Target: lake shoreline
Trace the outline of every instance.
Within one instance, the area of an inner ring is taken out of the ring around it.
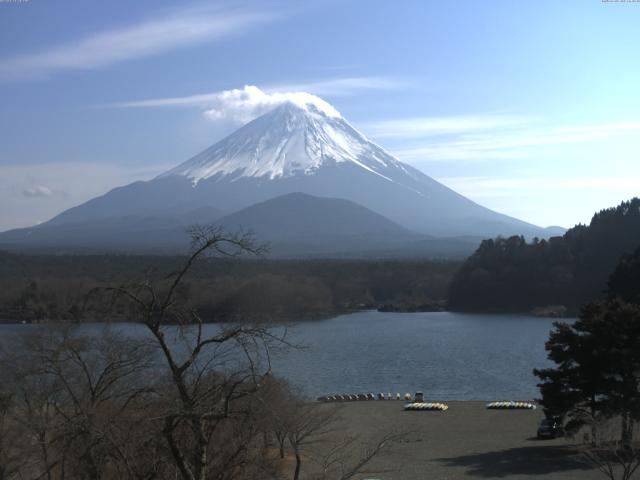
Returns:
[[[388,304],[378,307],[369,305],[367,308],[347,309],[298,316],[292,315],[287,315],[277,320],[266,317],[256,317],[252,320],[250,315],[239,321],[231,316],[227,316],[217,320],[205,320],[202,324],[218,324],[257,323],[278,325],[283,324],[290,324],[328,320],[338,317],[370,312],[410,314],[415,313],[444,313],[474,315],[506,315],[533,317],[547,319],[551,318],[561,320],[575,318],[579,312],[569,311],[563,316],[535,314],[531,311],[511,310],[498,309],[494,310],[471,310],[442,308],[437,305],[432,305],[411,307]],[[0,325],[71,325],[94,324],[115,324],[140,323],[131,320],[119,318],[111,320],[89,319],[80,321],[60,320],[46,320],[42,321],[24,320],[0,317]],[[166,325],[179,325],[175,323]]]

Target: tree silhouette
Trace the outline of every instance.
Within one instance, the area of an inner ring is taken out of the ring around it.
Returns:
[[[580,318],[573,324],[555,323],[546,346],[548,357],[558,366],[549,369],[533,370],[542,381],[539,385],[542,395],[542,404],[548,414],[569,416],[567,431],[575,431],[585,425],[592,425],[592,438],[596,435],[595,426],[600,419],[619,416],[621,420],[621,442],[625,445],[631,445],[634,422],[640,419],[640,307],[614,299],[587,304],[583,309]]]

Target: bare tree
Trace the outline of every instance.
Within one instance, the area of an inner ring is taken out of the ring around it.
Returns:
[[[224,465],[228,458],[246,457],[246,446],[240,445],[221,459],[222,452],[228,450],[229,444],[215,442],[231,418],[246,415],[241,401],[256,392],[270,372],[269,345],[279,339],[262,326],[241,325],[222,328],[208,328],[196,310],[189,307],[183,296],[184,280],[197,262],[212,253],[223,257],[234,257],[243,253],[260,254],[263,250],[249,234],[230,235],[215,227],[195,227],[192,231],[192,252],[180,269],[159,283],[148,279],[140,283],[111,288],[115,300],[126,300],[135,313],[136,320],[147,327],[161,351],[173,389],[173,394],[163,413],[163,434],[180,475],[185,480],[204,480],[213,476],[212,464]],[[180,343],[171,338],[172,331],[179,338]]]
[[[314,476],[312,480],[348,480],[363,472],[373,459],[385,453],[392,444],[404,437],[407,433],[387,433],[379,436],[374,442],[364,443],[354,436],[345,436],[341,441],[333,442],[329,449],[321,454],[317,454],[311,458],[319,466],[319,473]],[[378,474],[395,470],[389,468],[379,469],[368,472]]]
[[[79,335],[69,328],[49,328],[17,339],[13,348],[2,356],[2,367],[8,374],[14,396],[13,423],[21,426],[21,433],[32,440],[23,451],[23,469],[29,478],[83,478],[92,479],[111,478],[117,471],[121,472],[120,478],[145,478],[130,467],[138,455],[133,453],[139,424],[143,422],[142,407],[147,405],[154,392],[146,378],[151,364],[151,351],[147,342],[130,339],[106,330],[100,336],[90,337]]]
[[[11,392],[0,391],[0,480],[6,480],[12,478],[15,474],[19,472],[21,464],[22,463],[19,455],[18,437],[18,433],[11,423],[11,412],[14,407],[13,398]]]
[[[333,421],[335,420],[337,411],[335,406],[299,401],[290,406],[292,413],[290,416],[288,428],[287,437],[295,458],[295,467],[293,475],[293,480],[298,480],[302,466],[303,454],[313,445],[322,441],[324,435],[328,434],[334,426]]]
[[[294,394],[289,385],[285,380],[271,376],[264,384],[257,398],[260,401],[262,418],[261,419],[262,429],[265,436],[263,443],[265,447],[269,446],[271,438],[275,439],[277,445],[279,458],[284,459],[286,455],[285,451],[288,440],[288,435],[293,425],[297,412],[294,406],[298,405],[300,399]]]
[[[640,468],[640,445],[637,440],[632,442],[621,439],[620,432],[621,427],[616,423],[614,418],[600,419],[595,425],[596,434],[590,443],[584,446],[583,454],[587,462],[597,468],[605,476],[611,480],[630,480]],[[635,425],[636,435],[633,436],[638,439],[638,426]],[[626,424],[621,428],[629,428]]]
[[[23,478],[54,480],[168,479],[199,480],[257,480],[281,478],[282,463],[267,449],[271,435],[277,439],[281,458],[288,449],[295,458],[294,479],[299,480],[303,463],[322,453],[322,478],[350,479],[387,445],[389,439],[368,446],[352,439],[327,448],[328,434],[335,429],[336,412],[331,406],[307,402],[271,374],[270,357],[274,348],[288,348],[285,329],[249,324],[207,325],[190,303],[187,278],[197,263],[212,254],[231,258],[247,252],[257,255],[263,251],[248,234],[228,235],[219,229],[198,227],[193,230],[193,251],[178,270],[160,279],[150,272],[144,280],[98,290],[96,295],[143,326],[143,336],[116,333],[117,328],[107,326],[100,335],[82,333],[75,327],[41,328],[32,335],[24,335],[0,353],[0,387],[7,389],[7,395],[0,394],[0,480]]]
[[[403,437],[405,433],[396,433],[380,435],[377,439],[370,442],[364,442],[356,436],[346,435],[340,438],[340,408],[335,406],[299,400],[289,405],[289,420],[287,436],[295,458],[295,466],[293,474],[293,480],[298,480],[300,477],[303,459],[308,458],[320,469],[319,473],[312,472],[312,479],[317,480],[347,480],[352,478],[363,471],[374,458],[385,452],[392,443]]]
[[[259,398],[263,406],[262,419],[264,431],[275,439],[280,459],[285,459],[288,451],[294,456],[294,464],[291,474],[293,479],[301,478],[304,465],[310,464],[307,472],[305,467],[305,477],[314,480],[347,480],[362,472],[374,458],[385,453],[390,445],[405,435],[398,433],[376,435],[371,441],[365,442],[353,435],[342,435],[341,420],[340,414],[343,410],[337,405],[331,405],[308,401],[284,381],[271,377],[259,394]]]

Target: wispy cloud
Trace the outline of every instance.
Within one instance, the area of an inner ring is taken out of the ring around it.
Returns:
[[[287,102],[292,102],[300,104],[313,104],[328,115],[336,117],[340,115],[335,108],[317,96],[304,91],[287,92],[273,91],[266,91],[252,85],[247,85],[240,89],[226,90],[208,94],[184,97],[157,99],[123,103],[112,105],[118,107],[136,108],[155,107],[188,106],[195,106],[203,110],[204,117],[214,121],[227,120],[238,123],[245,123],[263,114],[281,104]]]
[[[313,103],[331,116],[340,116],[336,109],[316,95],[335,97],[353,95],[369,90],[390,90],[405,85],[403,82],[383,77],[347,77],[345,78],[331,78],[313,82],[269,85],[261,87],[246,85],[242,88],[186,96],[158,98],[121,102],[106,105],[102,107],[129,108],[195,107],[202,110],[206,118],[216,121],[224,120],[236,123],[245,123],[251,120],[284,102],[291,101],[299,103]]]
[[[317,95],[331,97],[337,97],[357,94],[367,90],[393,90],[410,86],[410,82],[396,78],[374,76],[370,77],[348,77],[325,79],[320,81],[296,83],[266,86],[265,90],[269,92],[293,92],[300,91],[307,92]]]
[[[613,191],[630,190],[635,191],[640,183],[640,175],[612,176],[539,177],[523,175],[516,177],[485,177],[481,176],[467,177],[441,177],[437,180],[458,191],[473,198],[510,197],[524,191],[536,192],[538,196],[541,191],[562,192],[569,190],[606,190]]]
[[[0,164],[0,232],[7,229],[33,225],[49,219],[60,212],[104,193],[112,188],[138,180],[151,178],[169,168],[171,165],[155,165],[143,166],[134,164],[119,164],[93,163],[85,161],[68,161],[31,164]]]
[[[267,94],[301,92],[330,97],[353,95],[368,90],[390,90],[405,85],[402,81],[381,77],[347,77],[345,78],[331,78],[313,82],[301,83],[268,85],[260,86],[259,90]],[[182,107],[199,107],[206,108],[226,97],[238,95],[238,92],[258,88],[249,84],[242,89],[234,89],[183,96],[147,99],[119,102],[105,105],[109,107],[128,108]]]
[[[46,186],[42,185],[31,185],[33,186],[26,187],[21,190],[22,195],[26,197],[35,197],[33,198],[42,197],[49,197],[53,196],[55,192],[50,188]]]
[[[456,160],[488,160],[513,159],[531,156],[532,148],[542,146],[582,143],[605,139],[640,131],[640,122],[611,122],[599,124],[542,126],[542,119],[510,115],[473,115],[465,116],[405,118],[366,123],[360,126],[371,138],[390,141],[402,146],[393,150],[403,160],[413,161],[434,162]]]
[[[552,176],[550,171],[548,175],[533,175],[529,172],[515,172],[501,177],[487,176],[443,176],[436,179],[442,183],[485,206],[539,225],[562,225],[568,228],[580,222],[588,223],[595,212],[605,207],[612,206],[637,195],[640,176],[637,172],[626,175],[617,174],[591,175],[578,173],[570,176]]]
[[[455,134],[492,130],[499,128],[511,128],[529,123],[530,119],[526,117],[496,114],[496,115],[457,116],[439,117],[418,117],[394,119],[365,123],[363,127],[370,135],[383,138],[395,137],[400,138],[417,138],[427,136]]]
[[[279,18],[277,13],[244,8],[218,7],[191,7],[168,12],[165,16],[151,19],[122,28],[100,32],[68,43],[55,46],[36,52],[8,58],[0,59],[0,78],[19,78],[40,77],[64,70],[85,70],[101,68],[124,61],[158,54],[163,52],[212,41],[245,31],[253,27]]]

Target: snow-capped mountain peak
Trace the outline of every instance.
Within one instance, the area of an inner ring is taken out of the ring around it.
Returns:
[[[188,177],[194,185],[205,179],[231,175],[235,178],[249,177],[284,178],[299,175],[311,175],[324,166],[350,162],[372,173],[390,180],[388,170],[404,169],[403,164],[350,125],[333,106],[316,96],[301,93],[294,96],[289,95],[286,101],[267,113],[250,122],[216,144],[160,176],[179,175]]]
[[[489,210],[456,193],[415,168],[401,162],[354,128],[329,104],[313,96],[285,94],[278,102],[271,95],[259,106],[271,109],[198,155],[154,179],[121,187],[64,212],[37,229],[50,232],[49,240],[54,242],[58,231],[67,231],[65,225],[79,225],[85,222],[89,232],[101,221],[120,223],[120,219],[167,219],[169,225],[177,215],[208,223],[212,211],[237,212],[252,205],[294,193],[351,201],[409,230],[436,236],[488,236],[520,234],[544,237],[545,231],[535,226]],[[294,196],[277,203],[279,210],[270,219],[276,224],[278,216],[289,217],[295,213],[299,197]],[[326,215],[321,207],[305,211],[312,221],[322,226]],[[24,235],[13,238],[12,243],[21,243],[32,233],[31,229]],[[354,221],[336,215],[343,223]],[[329,229],[326,233],[329,237],[336,232]],[[68,238],[77,238],[71,232]]]
[[[284,101],[279,101],[278,92],[272,95],[273,101],[285,105],[288,103],[292,104],[302,109],[311,114],[318,114],[333,118],[342,118],[341,114],[329,103],[317,96],[304,92],[287,93]]]

